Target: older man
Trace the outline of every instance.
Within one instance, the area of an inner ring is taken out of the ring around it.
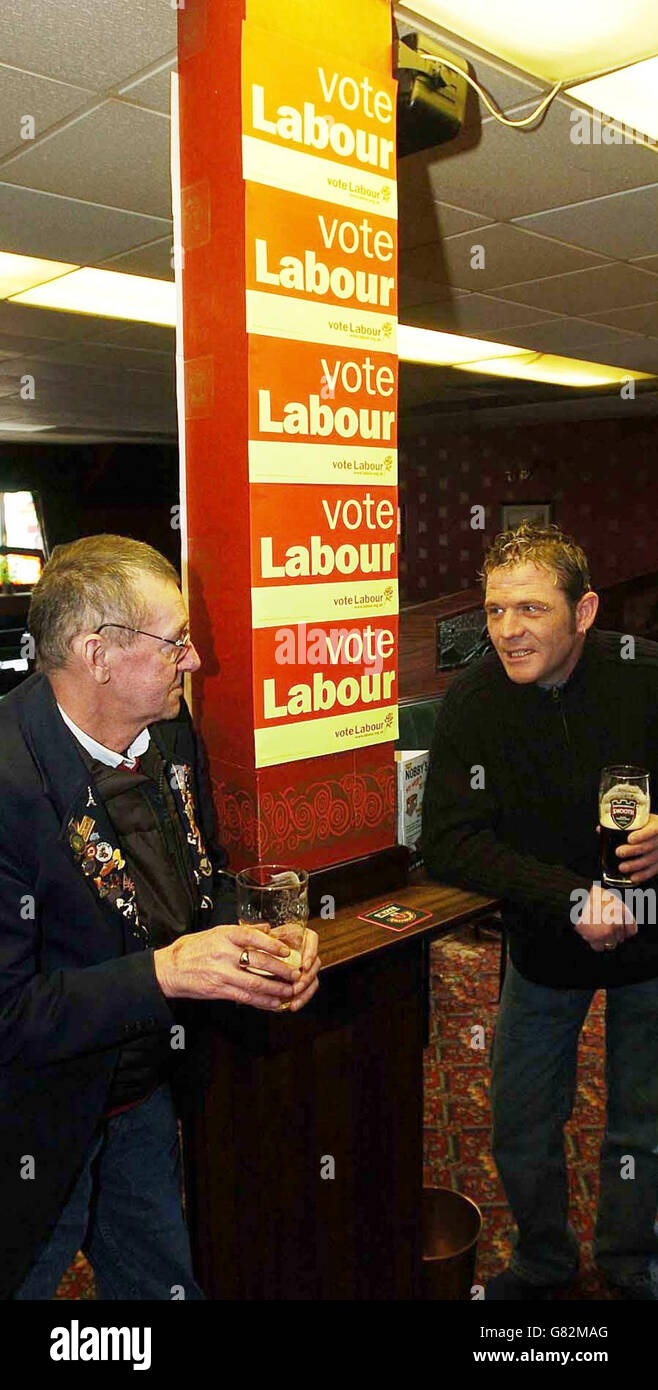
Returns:
[[[607,1128],[601,1155],[601,1181],[594,1250],[600,1269],[631,1299],[658,1299],[658,932],[653,891],[639,929],[630,906],[601,887],[596,829],[600,769],[614,763],[635,763],[650,770],[654,798],[658,790],[658,645],[592,630],[598,604],[582,549],[556,529],[524,526],[498,537],[484,560],[485,609],[493,650],[456,679],[440,709],[424,804],[424,855],[429,868],[437,877],[502,898],[511,954],[497,1021],[493,1053],[494,1154],[519,1232],[510,1267],[490,1282],[485,1297],[497,1300],[540,1300],[575,1278],[579,1247],[568,1225],[568,1189],[562,1132],[575,1096],[578,1036],[597,988],[607,991]],[[616,852],[633,885],[648,884],[658,873],[658,816],[654,815]]]
[[[309,930],[301,971],[287,965],[288,948],[256,929],[231,924],[219,874],[226,856],[214,843],[214,820],[201,749],[183,701],[183,674],[200,668],[175,570],[150,546],[117,536],[95,536],[56,549],[33,595],[29,619],[40,670],[0,704],[0,1179],[3,1211],[0,1265],[3,1297],[50,1300],[75,1251],[84,1248],[94,1269],[98,1298],[110,1299],[203,1298],[192,1276],[189,1243],[182,1213],[176,1115],[171,1092],[177,1000],[224,1000],[271,1011],[302,1008],[317,989],[317,935]],[[269,970],[270,977],[248,973],[246,965]]]

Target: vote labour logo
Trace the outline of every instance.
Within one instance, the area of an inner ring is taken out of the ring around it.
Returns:
[[[610,815],[616,827],[621,830],[626,830],[633,822],[635,818],[637,810],[637,803],[634,799],[625,797],[611,798],[610,805]]]

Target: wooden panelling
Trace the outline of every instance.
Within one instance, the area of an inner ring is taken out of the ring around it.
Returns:
[[[399,617],[399,702],[411,699],[431,698],[444,693],[453,678],[453,672],[437,672],[437,646],[436,627],[440,621],[480,607],[482,603],[481,590],[474,588],[403,608]]]

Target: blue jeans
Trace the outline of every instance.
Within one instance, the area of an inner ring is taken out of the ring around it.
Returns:
[[[568,1283],[578,1271],[578,1245],[568,1222],[568,1190],[563,1128],[571,1114],[575,1095],[578,1038],[595,992],[591,989],[550,989],[527,980],[509,963],[495,1030],[492,1058],[493,1153],[518,1230],[510,1268],[533,1284]],[[648,1279],[658,1299],[658,979],[607,990],[606,1038],[607,1124],[600,1157],[600,1191],[594,1243],[595,1262],[611,1282],[623,1286]]]
[[[83,1170],[56,1225],[14,1298],[21,1300],[51,1300],[59,1283],[78,1250],[82,1248],[94,1271],[97,1300],[125,1300],[204,1299],[204,1295],[192,1276],[190,1245],[181,1205],[180,1156],[176,1117],[169,1086],[164,1083],[142,1104],[103,1122],[90,1151]]]

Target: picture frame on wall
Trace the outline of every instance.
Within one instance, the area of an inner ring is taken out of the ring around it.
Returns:
[[[501,503],[501,529],[505,531],[516,527],[524,520],[546,526],[554,522],[554,508],[552,502],[529,502]]]

